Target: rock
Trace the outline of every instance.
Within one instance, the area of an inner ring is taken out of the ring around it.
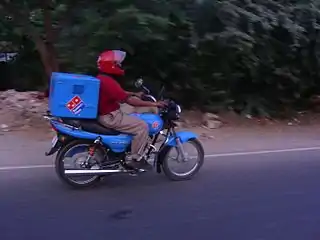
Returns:
[[[36,98],[38,92],[18,92],[14,90],[7,90],[9,91],[0,92],[0,107],[1,121],[10,123],[10,128],[14,128],[18,127],[32,124],[37,123],[41,124],[46,122],[42,119],[42,114],[46,111],[48,107],[47,103],[48,103],[47,99],[40,99]],[[0,130],[8,131],[10,129],[4,125],[0,126]],[[31,121],[28,120],[31,119]]]
[[[178,128],[183,128],[184,127],[184,123],[180,121],[176,121],[175,124],[176,124]]]
[[[9,126],[5,124],[1,124],[0,127],[1,131],[5,132],[9,131]]]
[[[222,122],[221,121],[213,120],[208,120],[204,122],[204,126],[210,129],[216,129],[221,127],[222,126]]]
[[[219,116],[215,114],[211,113],[204,113],[202,119],[202,123],[205,128],[212,129],[216,129],[221,127],[222,125],[222,121],[221,121]]]
[[[212,139],[210,140],[215,139],[215,137],[211,135],[203,134],[205,135],[201,135],[207,139]]]
[[[205,113],[203,116],[202,124],[203,124],[205,128],[212,129],[216,129],[221,127],[222,125],[222,121],[221,121],[219,116],[215,114],[211,113]]]
[[[187,125],[191,125],[193,123],[188,119],[183,119],[182,121],[181,119],[181,124],[185,123],[183,124]]]
[[[202,139],[211,139],[209,140],[215,139],[215,137],[211,135],[209,135],[206,133],[201,133],[200,136]]]
[[[220,117],[218,115],[211,113],[206,113],[203,115],[203,119],[206,120],[220,120]]]

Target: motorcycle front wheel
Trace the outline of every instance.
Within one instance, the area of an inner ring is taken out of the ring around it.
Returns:
[[[163,171],[167,177],[171,180],[175,181],[179,181],[190,180],[197,174],[201,168],[204,162],[204,150],[202,145],[198,139],[191,139],[183,144],[184,151],[187,159],[184,159],[179,152],[178,148],[169,146],[165,147],[162,153],[162,167]],[[192,167],[188,170],[177,171],[172,165],[176,162],[179,167],[188,165]],[[188,153],[189,146],[195,150],[195,153]],[[175,153],[174,156],[171,156],[171,152]]]

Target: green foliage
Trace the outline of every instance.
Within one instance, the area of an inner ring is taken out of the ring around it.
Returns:
[[[263,116],[276,116],[288,109],[298,109],[306,107],[310,96],[319,94],[320,44],[319,36],[320,24],[320,5],[317,1],[231,0],[222,1],[212,0],[123,0],[91,1],[90,5],[83,1],[44,1],[36,0],[25,2],[4,0],[7,4],[0,5],[0,13],[3,12],[6,19],[0,20],[1,34],[2,39],[11,42],[25,53],[30,52],[22,58],[30,67],[23,70],[39,78],[39,74],[44,74],[43,70],[37,73],[33,69],[39,69],[40,57],[32,53],[37,46],[24,45],[23,38],[30,35],[30,29],[39,34],[46,42],[50,33],[55,32],[54,44],[61,71],[89,73],[93,74],[96,70],[96,60],[99,53],[107,49],[125,49],[128,53],[128,57],[124,64],[127,70],[127,80],[142,76],[156,86],[164,83],[168,90],[168,94],[178,99],[187,107],[195,107],[205,110],[216,111],[227,108],[232,108],[238,112]],[[45,25],[45,3],[51,3],[51,30]],[[12,11],[8,6],[14,7],[20,11]],[[28,17],[22,22],[23,17]]]

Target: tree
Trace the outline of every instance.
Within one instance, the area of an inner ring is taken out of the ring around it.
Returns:
[[[59,32],[63,29],[70,18],[72,12],[76,11],[75,2],[79,5],[82,1],[76,1],[70,0],[63,4],[57,1],[45,0],[24,1],[22,0],[18,1],[4,0],[0,3],[0,14],[6,17],[6,21],[12,23],[13,31],[22,36],[26,36],[32,40],[41,58],[47,77],[50,77],[52,72],[59,70],[59,64],[57,59],[57,55],[55,47],[55,44],[58,38]]]
[[[2,23],[6,26],[12,25],[13,31],[1,31],[3,39],[20,44],[23,35],[29,37],[38,51],[47,77],[54,71],[71,71],[94,74],[96,67],[96,60],[99,53],[107,49],[123,49],[129,53],[125,63],[128,80],[142,75],[153,85],[165,84],[170,95],[175,97],[186,106],[204,110],[233,109],[244,114],[253,114],[265,116],[274,116],[289,109],[299,109],[307,107],[309,97],[320,92],[320,43],[319,39],[320,19],[320,4],[315,1],[235,0],[123,0],[91,1],[90,5],[86,2],[78,0],[30,0],[26,1],[18,0],[13,1],[2,0],[0,4],[0,13],[7,18]],[[34,69],[36,63],[29,61]],[[27,49],[32,48],[25,42]]]

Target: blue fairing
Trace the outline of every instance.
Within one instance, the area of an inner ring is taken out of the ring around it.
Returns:
[[[177,132],[176,134],[180,139],[181,143],[184,143],[191,139],[194,139],[198,137],[195,133],[187,131],[180,131],[182,132]],[[172,136],[170,136],[168,142],[165,144],[171,146],[175,146],[177,145],[174,137]]]
[[[51,122],[58,132],[71,136],[75,138],[82,139],[94,140],[101,137],[103,144],[111,149],[113,152],[120,153],[127,151],[130,145],[132,140],[132,136],[127,134],[111,135],[102,135],[88,132],[72,128],[55,121],[51,121]],[[148,116],[141,114],[136,116],[145,120],[149,119],[148,123],[150,132],[157,133],[161,127],[152,127],[152,123],[158,121],[162,128],[163,122],[158,119],[154,117],[158,115]],[[185,131],[181,131],[176,133],[182,143],[184,143],[191,139],[197,138],[198,136],[192,132]],[[170,136],[166,145],[172,146],[176,146],[176,142],[174,137]]]
[[[93,140],[100,136],[102,139],[103,144],[104,144],[109,147],[112,151],[118,153],[125,152],[131,143],[132,139],[132,136],[125,134],[121,134],[114,136],[113,134],[112,136],[106,135],[101,135],[84,131],[70,128],[57,122],[56,122],[51,121],[53,122],[51,122],[58,131],[64,134],[71,136],[75,138]]]
[[[161,131],[163,127],[163,122],[162,118],[158,115],[157,114],[145,113],[140,114],[138,113],[133,113],[129,115],[139,118],[148,124],[149,133],[150,135],[154,135]]]

